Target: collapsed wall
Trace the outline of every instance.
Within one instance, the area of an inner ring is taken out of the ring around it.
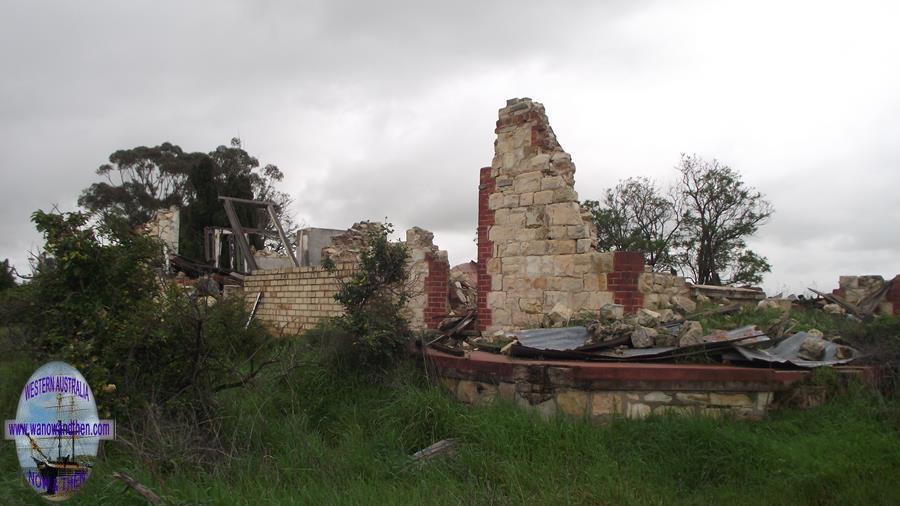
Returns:
[[[582,310],[595,312],[607,304],[622,304],[627,313],[642,306],[642,295],[638,289],[638,277],[644,271],[643,256],[634,252],[596,252],[596,232],[589,214],[581,208],[574,187],[575,168],[570,155],[563,150],[549,124],[543,105],[528,98],[509,100],[505,108],[501,109],[496,127],[495,155],[491,166],[482,169],[479,190],[478,239],[478,310],[479,330],[488,332],[540,325],[544,314],[562,308],[576,314]]]
[[[341,315],[344,309],[334,298],[340,287],[340,281],[348,279],[356,269],[366,236],[376,224],[361,221],[336,238],[323,250],[322,255],[331,257],[336,263],[335,273],[330,272],[320,266],[310,266],[255,270],[244,279],[243,295],[248,307],[254,307],[259,296],[256,318],[279,335],[296,335],[315,326],[322,319]],[[412,330],[435,328],[449,311],[448,295],[449,263],[446,253],[433,244],[433,234],[421,228],[415,227],[407,231],[406,245],[410,255],[408,269],[410,274],[407,287],[413,295],[405,306]]]

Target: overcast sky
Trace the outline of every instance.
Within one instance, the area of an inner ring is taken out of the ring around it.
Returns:
[[[260,162],[277,164],[286,174],[283,189],[294,195],[297,217],[310,226],[345,228],[357,220],[389,218],[400,231],[415,225],[431,230],[454,264],[473,258],[478,169],[491,163],[497,111],[507,98],[527,96],[543,103],[562,146],[574,157],[579,198],[595,198],[622,178],[639,175],[670,182],[682,151],[727,162],[770,199],[777,213],[750,243],[775,266],[763,284],[769,290],[836,287],[838,274],[900,274],[900,35],[898,2],[695,1],[691,2],[537,2],[525,1],[295,2],[27,1],[0,1],[0,168],[3,176],[0,191],[0,255],[22,268],[41,242],[28,217],[35,209],[74,209],[79,192],[97,179],[93,171],[115,150],[170,141],[192,151],[208,151],[238,135]]]

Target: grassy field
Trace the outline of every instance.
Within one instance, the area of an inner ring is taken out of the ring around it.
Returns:
[[[268,376],[248,390],[234,391],[222,400],[226,430],[244,449],[204,470],[180,464],[176,455],[153,472],[118,444],[112,444],[83,491],[69,504],[143,504],[142,500],[109,475],[115,470],[127,472],[176,504],[711,504],[900,504],[900,419],[896,405],[861,389],[850,389],[825,406],[807,411],[784,411],[758,422],[669,417],[639,421],[619,420],[604,426],[560,418],[544,421],[505,404],[476,408],[461,405],[426,383],[420,370],[407,364],[394,370],[384,385],[349,374],[337,375],[315,365],[296,369],[287,377]],[[44,504],[23,484],[11,441],[0,458],[0,504]],[[0,365],[2,408],[7,418],[13,417],[17,395],[34,366],[7,351]],[[456,457],[414,468],[407,460],[409,454],[447,436],[460,438],[460,451]]]

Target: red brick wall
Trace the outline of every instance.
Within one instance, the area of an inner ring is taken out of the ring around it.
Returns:
[[[643,255],[639,252],[632,252],[616,251],[614,255],[614,272],[607,274],[607,289],[613,292],[614,303],[623,305],[626,314],[635,312],[643,306],[643,296],[638,287],[638,278],[644,270]]]
[[[425,325],[431,329],[437,329],[440,322],[446,317],[449,312],[449,262],[439,258],[435,258],[433,254],[426,255],[426,261],[429,271],[425,281],[425,289],[427,301],[424,311]]]
[[[489,229],[494,223],[494,212],[489,209],[488,201],[490,196],[495,190],[496,182],[491,173],[491,167],[483,167],[480,172],[479,198],[478,203],[477,249],[477,330],[484,331],[492,322],[490,310],[487,305],[487,293],[491,291],[492,280],[487,271],[487,263],[493,256],[493,243],[489,239]]]
[[[893,285],[891,291],[887,293],[886,300],[893,303],[893,314],[896,315],[900,314],[900,275],[897,275],[893,280]]]

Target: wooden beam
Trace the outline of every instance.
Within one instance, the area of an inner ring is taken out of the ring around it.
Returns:
[[[299,267],[300,265],[289,242],[286,237],[282,227],[276,215],[274,205],[269,205],[267,208],[269,215],[275,225],[279,237],[284,247],[287,254],[295,267]]]
[[[251,252],[250,247],[234,208],[232,199],[228,197],[219,197],[223,202],[226,213],[233,232],[233,238],[237,241],[242,253],[245,257],[249,272],[250,271],[258,270],[255,260]]]

